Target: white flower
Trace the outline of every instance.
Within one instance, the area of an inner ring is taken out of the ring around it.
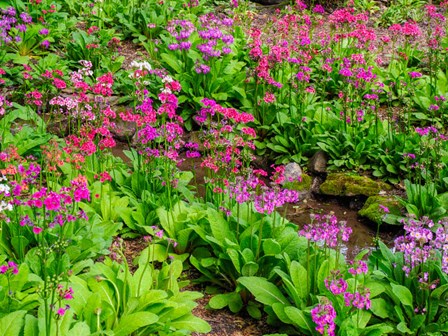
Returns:
[[[8,194],[10,190],[10,187],[8,185],[4,184],[0,184],[0,194]]]
[[[146,69],[148,71],[152,70],[152,68],[150,64],[146,61],[140,62],[134,60],[134,61],[131,62],[130,66],[134,68],[136,68],[140,70]]]
[[[7,203],[3,201],[1,201],[0,204],[0,212],[3,212],[5,210],[11,211],[13,209],[12,204]]]

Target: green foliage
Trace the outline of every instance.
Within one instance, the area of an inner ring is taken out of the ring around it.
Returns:
[[[276,215],[263,216],[252,211],[249,205],[241,204],[239,210],[240,218],[232,216],[225,218],[218,212],[211,208],[207,209],[207,222],[203,221],[194,227],[195,232],[199,235],[207,246],[196,248],[190,257],[190,263],[204,275],[198,281],[205,281],[230,293],[216,295],[209,303],[212,308],[219,309],[229,306],[231,311],[238,312],[245,306],[249,314],[255,317],[259,316],[259,310],[249,299],[243,287],[239,283],[241,277],[263,276],[269,279],[276,276],[273,270],[278,267],[283,268],[285,255],[296,256],[304,246],[304,242],[297,236],[295,229],[292,225],[284,223],[284,219],[279,219]]]

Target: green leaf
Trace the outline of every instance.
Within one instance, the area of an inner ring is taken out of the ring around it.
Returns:
[[[213,309],[221,309],[229,305],[230,297],[232,293],[226,293],[224,294],[219,294],[212,297],[209,302],[209,306]]]
[[[230,231],[228,222],[224,218],[221,213],[211,208],[207,208],[207,217],[209,221],[211,230],[214,238],[219,242],[223,244],[226,238],[231,239],[232,236]]]
[[[293,321],[289,318],[285,312],[285,309],[287,306],[281,303],[277,302],[272,305],[272,309],[280,321],[286,324],[293,324]]]
[[[67,334],[67,336],[87,336],[91,335],[91,332],[89,326],[84,322],[79,322],[75,324],[73,328],[71,328]]]
[[[422,326],[425,321],[426,317],[425,315],[420,315],[414,315],[411,320],[410,324],[410,328],[412,331],[416,331]]]
[[[178,329],[188,330],[193,331],[199,333],[208,333],[212,330],[211,329],[210,325],[205,321],[191,314],[182,317],[170,323],[171,327]]]
[[[115,336],[127,336],[131,334],[135,331],[142,327],[150,325],[156,323],[159,319],[157,315],[149,312],[137,312],[132,314],[123,316],[120,320],[118,325],[114,331]]]
[[[24,324],[24,317],[27,312],[23,310],[17,310],[19,311],[12,312],[5,316],[0,319],[0,335],[9,336],[18,336],[20,333]]]
[[[165,63],[170,67],[177,73],[179,74],[183,72],[181,67],[181,63],[175,58],[171,55],[164,53],[160,55],[160,56]]]
[[[370,310],[377,316],[381,318],[386,318],[390,317],[392,313],[390,309],[390,304],[389,304],[382,298],[376,298],[371,300],[371,306]]]
[[[391,334],[394,330],[395,329],[391,326],[385,323],[379,323],[381,324],[376,324],[368,327],[363,330],[360,334],[360,335],[367,336],[382,336]]]
[[[278,288],[278,287],[273,284],[264,278],[256,277],[240,277],[237,281],[245,287],[255,296],[256,300],[266,305],[271,306],[273,303],[278,302],[285,304],[289,304],[288,300],[286,299]]]
[[[248,262],[242,267],[241,274],[244,276],[253,276],[258,272],[259,266],[257,263],[253,262]]]
[[[300,298],[303,300],[307,298],[309,293],[308,282],[308,274],[306,269],[298,262],[294,260],[294,261],[291,262],[290,271],[291,279]]]
[[[406,306],[413,306],[413,297],[411,291],[407,288],[403,286],[391,283],[392,291],[398,298],[401,303]]]
[[[263,250],[265,255],[276,255],[281,253],[281,247],[279,243],[273,239],[269,238],[270,239],[265,239],[263,242]]]
[[[397,330],[401,332],[401,333],[412,334],[413,334],[411,330],[408,327],[405,322],[400,322],[397,326]]]
[[[285,307],[285,312],[286,314],[293,322],[296,325],[300,328],[306,331],[312,332],[314,330],[312,321],[311,321],[309,317],[308,319],[302,311],[295,307],[289,306],[290,307]]]
[[[247,311],[250,316],[255,319],[261,319],[262,314],[260,310],[257,306],[249,304],[246,308]]]

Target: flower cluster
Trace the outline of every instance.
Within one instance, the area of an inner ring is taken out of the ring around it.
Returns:
[[[338,270],[332,270],[330,276],[324,280],[325,285],[328,290],[334,295],[338,295],[346,292],[348,287],[347,283],[344,279],[340,271]]]
[[[335,330],[336,326],[335,322],[336,316],[336,312],[330,302],[325,304],[319,304],[311,310],[311,316],[314,323],[316,323],[316,331],[323,335],[334,336],[335,334]]]
[[[229,54],[232,50],[228,47],[233,44],[234,39],[229,29],[233,24],[233,20],[227,17],[222,19],[218,18],[215,14],[211,13],[199,17],[199,21],[201,26],[198,32],[199,37],[203,40],[203,43],[197,45],[197,49],[201,52],[203,60],[207,61],[213,58],[217,58],[224,54]]]
[[[355,293],[345,292],[344,295],[344,300],[345,306],[349,307],[352,306],[358,309],[370,309],[371,305],[370,294],[370,289],[366,287],[362,286],[358,286],[356,291]]]
[[[333,214],[323,215],[311,214],[311,224],[306,224],[303,228],[299,233],[300,235],[305,237],[309,240],[313,241],[317,243],[323,243],[325,246],[333,248],[338,246],[341,241],[347,242],[352,232],[351,228],[347,226],[345,221],[338,221],[337,217]]]
[[[10,261],[6,264],[0,265],[0,274],[14,274],[14,275],[18,274],[19,270],[17,265],[15,262],[11,261]]]
[[[190,49],[192,44],[189,40],[190,36],[195,30],[195,26],[191,21],[185,20],[173,20],[168,23],[166,29],[176,39],[177,43],[173,43],[168,46],[170,50],[186,50]]]
[[[419,272],[420,266],[437,257],[441,258],[441,267],[444,272],[448,274],[448,223],[444,221],[438,222],[438,228],[433,232],[434,224],[429,218],[416,219],[409,218],[402,221],[404,225],[405,234],[399,237],[394,241],[395,250],[403,253],[404,261],[403,269],[408,277],[412,273]]]

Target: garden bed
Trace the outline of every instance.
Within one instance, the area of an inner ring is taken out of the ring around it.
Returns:
[[[296,0],[267,8],[245,1],[125,1],[17,0],[10,3],[0,2],[0,309],[0,335],[268,335],[442,335],[448,332],[448,241],[448,179],[447,154],[448,76],[447,3],[352,1],[346,4],[306,4]]]

